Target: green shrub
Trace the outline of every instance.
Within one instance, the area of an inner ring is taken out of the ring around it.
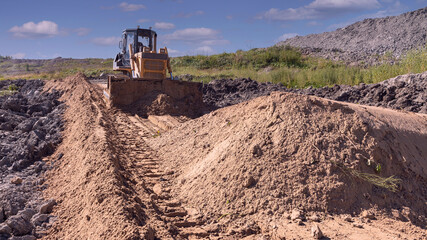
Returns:
[[[8,86],[8,90],[12,92],[15,92],[19,90],[19,87],[14,84],[12,84]]]

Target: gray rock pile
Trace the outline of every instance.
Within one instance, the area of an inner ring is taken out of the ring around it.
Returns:
[[[411,74],[403,75],[375,84],[361,84],[356,86],[336,85],[332,87],[297,89],[289,89],[280,84],[264,83],[260,83],[250,79],[224,79],[211,81],[209,84],[204,85],[204,103],[215,108],[219,108],[232,105],[252,99],[261,96],[268,95],[273,91],[281,91],[290,92],[308,95],[313,95],[334,100],[361,104],[365,105],[376,106],[422,113],[427,113],[427,72],[417,74]]]
[[[378,106],[382,107],[421,113],[427,113],[427,72],[417,74],[411,74],[403,75],[375,84],[360,84],[355,86],[341,85],[336,85],[332,87],[325,87],[316,89],[310,88],[292,91],[308,95],[313,95],[334,100],[355,103],[372,106]]]
[[[260,83],[249,78],[240,78],[236,79],[222,79],[214,80],[203,86],[203,98],[205,103],[209,106],[216,108],[220,108],[240,103],[241,102],[247,101],[260,96],[264,96],[274,91],[285,91],[287,90],[284,86],[276,84],[270,83]]]
[[[48,215],[52,210],[55,200],[45,201],[39,192],[47,186],[45,186],[41,175],[48,167],[41,158],[53,153],[56,145],[61,141],[61,132],[63,125],[61,118],[66,106],[58,100],[62,93],[54,90],[48,93],[42,91],[44,83],[39,80],[16,80],[12,81],[0,81],[0,90],[6,89],[13,84],[19,89],[15,94],[0,96],[0,239],[17,238],[21,236],[25,239],[34,239],[42,236],[47,227],[56,219]]]
[[[278,43],[277,45],[282,46],[288,45],[301,48],[303,52],[334,60],[342,60],[349,63],[363,61],[371,65],[377,63],[381,60],[380,56],[391,52],[396,58],[411,49],[425,46],[427,38],[427,7],[415,11],[402,14],[398,16],[392,16],[383,18],[367,19],[355,23],[335,31],[318,34],[312,34],[305,36],[298,36]]]

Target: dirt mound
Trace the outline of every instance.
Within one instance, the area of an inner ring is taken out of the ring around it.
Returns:
[[[54,167],[47,174],[47,180],[50,184],[44,192],[47,197],[56,199],[58,203],[55,213],[59,219],[50,230],[47,239],[95,239],[102,238],[125,239],[136,238],[138,234],[137,223],[129,217],[134,206],[129,199],[124,198],[126,189],[123,185],[123,176],[120,171],[120,167],[115,159],[108,140],[104,126],[108,128],[109,124],[104,107],[103,99],[100,92],[96,91],[93,86],[88,83],[83,75],[79,74],[62,80],[56,80],[48,82],[47,86],[64,92],[61,99],[66,101],[67,107],[64,116],[66,123],[63,142],[57,149],[56,154],[51,160]],[[55,156],[63,156],[55,162]]]
[[[289,89],[279,84],[265,83],[260,83],[250,79],[226,79],[216,80],[204,85],[204,102],[209,105],[218,108],[233,105],[239,103],[261,96],[269,95],[273,91],[279,91],[290,92],[308,95],[313,95],[334,100],[355,103],[372,106],[376,106],[422,113],[427,113],[427,72],[417,74],[408,74],[395,77],[376,84],[361,84],[356,86],[340,85],[336,85],[332,87],[297,89]]]
[[[374,55],[383,55],[389,52],[396,56],[400,56],[410,49],[424,46],[426,42],[427,22],[427,7],[415,11],[402,14],[398,16],[370,19],[366,19],[332,32],[327,32],[319,34],[313,34],[305,36],[298,36],[276,44],[281,46],[288,45],[302,48],[304,52],[335,60],[343,60],[349,62],[363,61],[372,64],[380,61],[380,59]]]
[[[53,220],[55,218],[48,215],[49,211],[41,210],[45,204],[39,190],[46,187],[42,175],[48,167],[41,158],[53,153],[55,147],[61,140],[63,125],[61,117],[65,107],[58,99],[61,95],[59,91],[43,92],[44,82],[39,80],[15,80],[13,81],[0,81],[0,89],[8,89],[8,86],[13,86],[18,88],[17,92],[11,95],[0,96],[0,216],[0,239],[6,237],[28,235],[27,237],[40,237]]]
[[[263,222],[281,218],[292,209],[299,209],[303,212],[310,212],[358,215],[367,209],[375,214],[378,218],[398,216],[419,226],[425,227],[427,212],[426,201],[427,191],[427,148],[427,116],[403,113],[384,109],[339,103],[318,98],[286,93],[273,92],[270,96],[262,97],[233,106],[217,110],[200,118],[186,122],[175,129],[149,141],[151,145],[164,160],[164,167],[175,171],[176,182],[172,192],[189,206],[197,209],[208,223],[219,223],[215,225],[223,231],[233,231],[237,235],[244,236],[252,233],[274,231]]]
[[[48,87],[57,89],[64,92],[62,98],[68,106],[65,112],[66,127],[64,131],[64,139],[51,160],[53,167],[47,174],[48,187],[44,192],[47,197],[56,199],[58,203],[53,212],[58,216],[58,220],[51,229],[46,239],[154,239],[154,237],[161,239],[170,238],[178,233],[175,227],[161,218],[157,204],[157,198],[153,197],[153,184],[160,181],[166,182],[165,177],[155,170],[157,165],[154,155],[144,143],[143,138],[151,136],[152,132],[144,128],[139,128],[130,120],[130,116],[136,119],[133,115],[126,114],[115,108],[110,109],[106,107],[101,89],[96,85],[91,85],[83,75],[79,74],[68,78],[49,82]],[[169,217],[176,213],[168,209]],[[158,200],[165,202],[163,198]]]

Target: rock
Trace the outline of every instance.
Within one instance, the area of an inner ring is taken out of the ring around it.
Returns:
[[[30,222],[26,220],[21,216],[16,215],[9,217],[6,221],[6,223],[12,230],[13,235],[20,236],[25,235],[31,232],[32,230],[32,226]]]
[[[219,224],[215,224],[214,223],[207,225],[203,227],[204,229],[205,230],[210,233],[218,232],[220,228]]]
[[[31,221],[30,220],[35,213],[36,215],[36,211],[34,211],[34,210],[30,208],[26,208],[26,209],[19,211],[17,215],[22,217],[23,218],[27,221]]]
[[[154,194],[150,194],[150,200],[153,201],[157,200],[158,199],[158,195]]]
[[[321,239],[323,237],[323,233],[322,232],[317,224],[314,224],[311,228],[311,235],[316,239]]]
[[[391,212],[392,217],[395,219],[402,221],[407,221],[407,219],[397,210],[393,209]]]
[[[13,184],[17,185],[22,183],[23,181],[23,179],[19,177],[15,177],[13,178],[9,181]]]
[[[150,226],[146,226],[142,231],[142,233],[143,239],[152,240],[156,239],[155,238],[155,230]]]
[[[40,226],[42,223],[47,221],[49,217],[49,215],[47,214],[42,214],[38,213],[36,214],[32,217],[30,222],[35,226]]]
[[[0,223],[2,223],[6,217],[5,215],[4,217],[4,210],[1,206],[0,211]]]
[[[56,205],[56,201],[53,199],[49,199],[51,200],[47,200],[49,201],[40,206],[40,211],[38,212],[42,214],[51,213],[53,209],[53,207]]]
[[[311,215],[308,219],[314,222],[319,222],[320,221],[320,217],[316,214],[315,213]]]
[[[10,234],[12,233],[12,229],[5,223],[1,224],[0,225],[0,234]]]
[[[257,144],[253,146],[252,151],[253,156],[257,157],[261,157],[263,154],[263,152],[261,148],[260,148],[258,144]]]
[[[27,235],[23,236],[14,236],[8,239],[11,240],[36,240],[37,238],[35,236],[31,235]]]
[[[154,185],[153,190],[154,193],[159,196],[161,195],[163,191],[162,189],[162,185],[159,183],[158,183]]]
[[[275,230],[273,232],[273,239],[285,240],[287,236],[286,229],[283,225],[279,224]]]
[[[251,176],[248,176],[245,181],[243,186],[247,188],[251,187],[255,185],[257,181]]]
[[[46,235],[46,229],[40,226],[36,226],[34,230],[33,231],[33,235],[37,238],[41,238]]]
[[[358,228],[363,228],[363,225],[358,223],[353,223],[352,226]]]
[[[304,218],[302,211],[298,209],[293,209],[290,216],[291,220],[294,221],[298,219],[303,220]]]
[[[375,219],[375,216],[371,213],[370,213],[366,210],[364,210],[361,214],[360,216],[363,218],[369,219],[371,220]]]
[[[353,222],[353,220],[351,216],[349,215],[344,215],[343,218],[343,220],[349,222]]]

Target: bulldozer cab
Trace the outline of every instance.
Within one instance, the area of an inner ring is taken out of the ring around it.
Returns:
[[[130,71],[131,67],[130,57],[130,53],[137,53],[141,52],[156,53],[157,51],[156,47],[157,37],[157,33],[150,29],[143,29],[139,28],[133,29],[125,29],[122,35],[122,39],[119,43],[119,47],[122,51],[116,55],[113,64],[113,70],[120,71],[126,73]],[[132,47],[131,51],[129,51],[129,45],[133,46]]]

